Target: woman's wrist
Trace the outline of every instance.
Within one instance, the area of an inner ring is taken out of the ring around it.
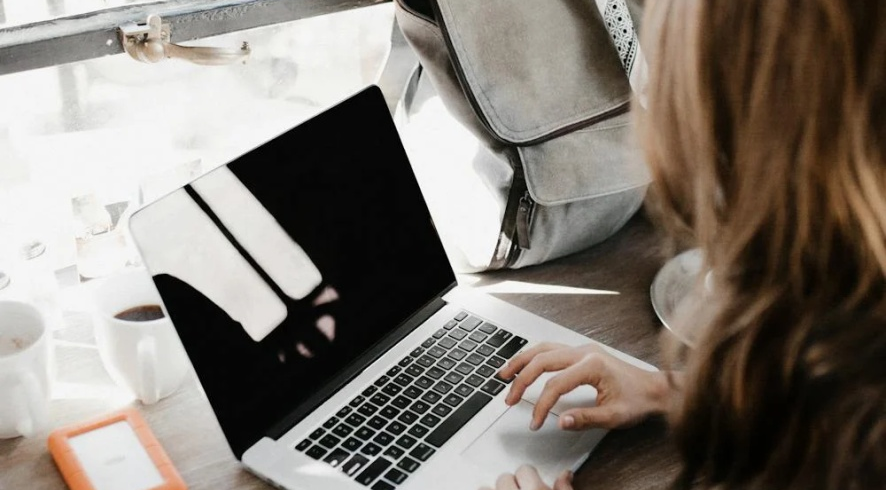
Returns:
[[[682,372],[677,372],[658,371],[649,373],[649,384],[647,392],[650,404],[651,414],[660,415],[666,414],[672,408],[673,399],[676,393],[676,386],[682,377]]]

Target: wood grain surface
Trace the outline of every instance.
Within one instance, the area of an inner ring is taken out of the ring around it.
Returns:
[[[51,429],[97,416],[134,403],[142,413],[191,489],[267,489],[271,488],[241,468],[229,450],[209,406],[195,379],[191,379],[173,395],[152,406],[142,406],[114,384],[102,368],[91,333],[91,318],[85,312],[66,315],[68,327],[55,333],[57,380],[50,408],[51,422],[47,430],[31,438],[0,440],[0,490],[43,490],[66,488],[46,448],[46,437]],[[495,296],[653,364],[660,365],[659,340],[662,328],[649,304],[649,287],[656,272],[663,262],[658,246],[659,238],[653,228],[642,216],[638,216],[613,238],[591,250],[546,264],[525,269],[465,276],[463,281],[492,292]],[[678,460],[668,441],[665,422],[655,419],[632,429],[610,432],[576,475],[575,488],[593,490],[666,489],[678,471]],[[561,286],[606,292],[610,294],[566,294],[545,292],[541,286]],[[501,285],[514,283],[540,292],[495,292]]]

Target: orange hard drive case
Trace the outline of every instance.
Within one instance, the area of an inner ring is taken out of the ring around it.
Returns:
[[[51,433],[48,439],[49,450],[66,483],[71,490],[95,490],[94,485],[89,480],[84,469],[69,443],[69,439],[114,423],[124,421],[129,424],[166,483],[149,490],[186,490],[187,486],[144,420],[137,410],[131,408],[91,421],[59,429]]]

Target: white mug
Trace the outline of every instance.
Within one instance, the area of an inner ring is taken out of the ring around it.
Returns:
[[[37,308],[27,303],[16,301],[0,301],[0,439],[22,436],[31,436],[45,424],[47,420],[50,382],[50,369],[49,334],[42,315]]]
[[[173,325],[162,305],[162,301],[149,274],[143,270],[132,270],[103,278],[94,291],[96,308],[95,335],[100,356],[107,371],[116,383],[129,389],[145,404],[152,404],[171,394],[181,385],[189,371],[189,362]],[[136,307],[154,305],[163,308],[163,318],[146,321],[135,321],[116,318],[118,314]]]

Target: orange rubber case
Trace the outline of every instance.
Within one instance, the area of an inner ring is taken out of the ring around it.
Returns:
[[[81,464],[68,441],[71,438],[124,420],[131,426],[139,441],[146,451],[159,472],[164,479],[165,483],[150,490],[186,490],[187,486],[138,411],[134,409],[127,409],[99,419],[59,429],[51,433],[48,439],[49,450],[66,483],[71,490],[95,490],[93,484],[89,481]]]

